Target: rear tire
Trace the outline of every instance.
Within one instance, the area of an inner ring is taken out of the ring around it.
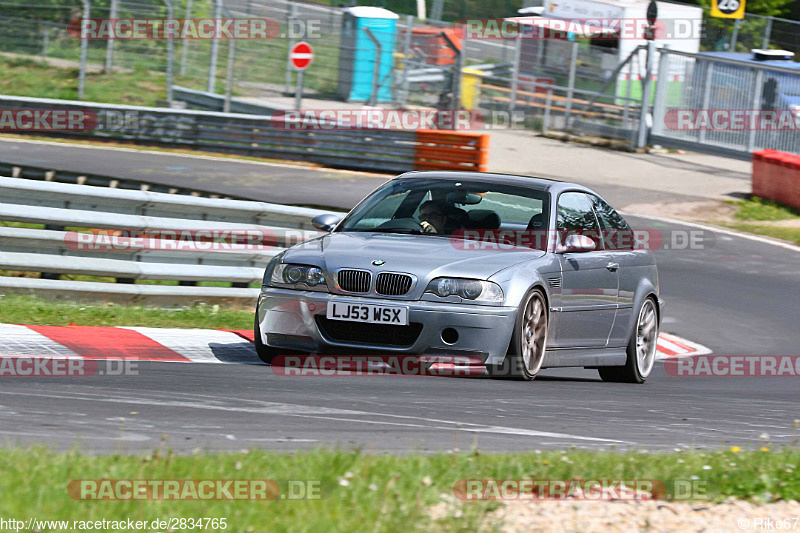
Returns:
[[[490,376],[495,377],[515,379],[529,381],[534,379],[539,372],[544,361],[546,350],[548,327],[548,317],[547,304],[543,292],[539,289],[533,289],[524,298],[517,314],[514,331],[506,357],[501,365],[487,365],[487,371]]]
[[[643,303],[638,315],[636,324],[631,334],[626,352],[628,357],[624,366],[599,367],[598,371],[602,380],[607,382],[628,383],[643,383],[651,373],[654,365],[656,352],[659,327],[657,309],[652,298],[648,296]]]

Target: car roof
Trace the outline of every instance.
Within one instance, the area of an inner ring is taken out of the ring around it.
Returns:
[[[593,190],[575,183],[539,177],[512,174],[462,171],[409,171],[392,179],[410,178],[452,180],[496,181],[503,184],[520,186],[550,192],[555,194],[567,190],[577,190],[601,196]]]

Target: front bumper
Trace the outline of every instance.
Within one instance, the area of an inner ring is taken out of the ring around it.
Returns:
[[[258,302],[257,312],[263,343],[277,348],[315,352],[367,351],[433,355],[446,354],[479,357],[484,363],[499,364],[506,354],[514,327],[517,309],[513,307],[502,307],[420,301],[400,301],[392,299],[366,298],[318,292],[270,288],[262,290]],[[418,324],[422,326],[418,335],[411,335],[410,343],[402,346],[389,345],[376,338],[361,340],[350,338],[346,341],[333,338],[330,332],[320,327],[319,320],[325,321],[328,304],[330,301],[408,307],[410,325]],[[442,331],[450,327],[459,334],[456,342],[448,343],[442,339]]]

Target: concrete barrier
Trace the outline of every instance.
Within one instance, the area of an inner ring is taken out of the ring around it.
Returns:
[[[800,210],[800,156],[769,149],[759,151],[753,153],[752,189],[753,195],[772,200]]]

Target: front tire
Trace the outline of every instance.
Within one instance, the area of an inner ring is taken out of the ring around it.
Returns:
[[[488,365],[487,369],[489,374],[494,377],[504,377],[529,381],[534,379],[539,372],[543,364],[546,351],[548,327],[548,316],[546,299],[540,289],[534,289],[528,293],[523,301],[517,314],[514,331],[507,354],[501,366]]]
[[[657,347],[657,340],[659,331],[657,310],[652,298],[648,296],[643,303],[638,315],[636,324],[631,334],[627,348],[627,360],[625,365],[613,367],[599,367],[598,371],[602,381],[624,383],[643,383],[651,373],[654,365]]]

